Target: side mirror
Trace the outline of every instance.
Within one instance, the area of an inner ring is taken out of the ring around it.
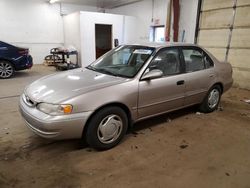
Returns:
[[[149,80],[162,77],[163,76],[163,72],[161,70],[157,69],[154,69],[146,73],[142,76],[141,80]]]

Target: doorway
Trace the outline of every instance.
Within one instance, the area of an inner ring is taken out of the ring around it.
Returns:
[[[104,54],[112,49],[112,25],[99,24],[95,24],[95,35],[96,53],[96,59],[103,55]]]

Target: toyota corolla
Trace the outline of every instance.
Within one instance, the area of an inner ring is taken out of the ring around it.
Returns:
[[[222,94],[230,88],[233,82],[232,75],[232,68],[229,63],[219,62],[214,56],[204,49],[196,45],[180,44],[148,44],[146,45],[126,45],[117,47],[98,59],[87,67],[47,76],[40,79],[27,86],[20,99],[20,111],[28,127],[37,134],[45,138],[62,139],[67,139],[78,138],[85,139],[90,146],[97,149],[108,149],[113,147],[119,143],[125,134],[129,126],[135,122],[148,118],[189,106],[198,104],[201,112],[212,112],[217,108]]]

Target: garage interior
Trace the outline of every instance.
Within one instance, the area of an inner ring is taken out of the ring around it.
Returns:
[[[18,46],[28,47],[34,64],[31,69],[18,72],[10,79],[0,79],[0,157],[0,187],[56,187],[60,188],[97,187],[228,187],[250,187],[250,80],[250,1],[246,0],[96,0],[50,0],[0,0],[0,40]],[[42,139],[31,132],[26,126],[19,112],[18,105],[20,96],[27,85],[44,76],[58,72],[54,66],[45,65],[44,60],[52,48],[61,47],[77,49],[79,67],[85,67],[106,52],[117,45],[165,41],[198,44],[204,47],[220,60],[232,64],[234,84],[232,88],[223,95],[218,110],[212,113],[204,114],[199,112],[196,106],[183,109],[152,118],[136,123],[118,146],[109,150],[100,152],[83,145],[80,140],[67,140],[57,141]]]

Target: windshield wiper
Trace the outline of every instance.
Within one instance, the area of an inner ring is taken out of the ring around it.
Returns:
[[[102,72],[100,73],[103,73],[108,74],[114,76],[118,76],[118,74],[116,74],[106,69],[103,68],[99,68],[95,70]]]
[[[120,76],[118,77],[129,78],[128,76],[112,72],[104,68],[96,68],[90,65],[86,67],[87,69],[102,73],[110,75],[117,77]]]
[[[97,69],[94,67],[90,65],[89,64],[86,68],[90,70],[96,71]]]
[[[96,68],[90,65],[86,67],[87,69],[102,73],[107,74],[114,76],[118,76],[118,75],[104,68]]]

